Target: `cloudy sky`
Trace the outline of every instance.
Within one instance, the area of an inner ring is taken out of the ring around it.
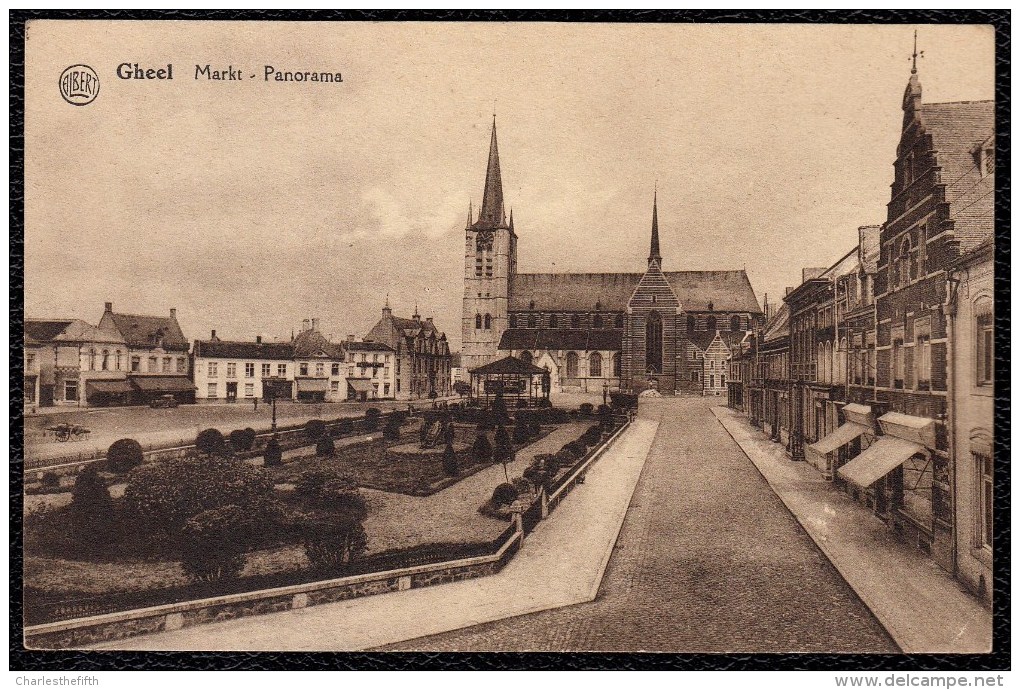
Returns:
[[[26,313],[36,317],[72,316],[96,323],[106,300],[122,311],[160,314],[174,306],[187,336],[287,338],[303,318],[318,317],[327,335],[363,334],[375,323],[387,292],[397,313],[411,314],[416,302],[459,345],[463,234],[469,200],[480,203],[492,115],[496,107],[505,201],[514,211],[521,271],[641,271],[647,257],[653,187],[658,180],[660,229],[665,270],[747,269],[760,300],[798,282],[801,267],[829,265],[854,245],[857,226],[884,221],[915,27],[925,54],[918,67],[926,102],[993,98],[993,34],[991,28],[976,26],[746,26],[531,24],[88,23],[35,22],[28,29],[26,77]],[[101,79],[100,95],[88,106],[74,107],[61,100],[56,83],[65,66],[77,63],[92,65]],[[262,77],[265,64],[280,70],[341,71],[344,84],[266,83]],[[174,67],[174,81],[119,80],[114,72],[120,62]],[[241,68],[242,82],[195,81],[195,64]]]

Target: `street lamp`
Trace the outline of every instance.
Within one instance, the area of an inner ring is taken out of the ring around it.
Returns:
[[[609,386],[608,380],[603,381],[603,405],[607,405]]]

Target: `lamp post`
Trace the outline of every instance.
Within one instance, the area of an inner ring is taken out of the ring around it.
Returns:
[[[609,384],[607,379],[603,383],[603,405],[607,405],[608,398]]]

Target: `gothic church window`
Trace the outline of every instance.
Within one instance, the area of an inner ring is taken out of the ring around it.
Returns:
[[[602,358],[599,352],[593,352],[589,357],[589,377],[602,377]]]
[[[693,333],[695,329],[696,325],[696,318],[692,315],[688,315],[687,320],[687,329],[688,333]]]
[[[537,327],[537,318],[534,313],[530,313],[527,318],[527,327],[532,329]]]
[[[663,329],[662,318],[658,311],[653,310],[647,317],[646,326],[646,371],[649,373],[661,373],[662,369],[663,349]]]
[[[576,352],[569,352],[566,357],[567,378],[576,378],[578,375],[578,363],[579,359]]]
[[[716,331],[717,327],[717,321],[715,316],[708,316],[706,323],[707,327],[707,331],[711,333],[712,332]]]
[[[475,319],[475,329],[479,331],[482,327],[482,317],[480,314],[476,314]]]
[[[516,328],[517,326],[517,318],[515,314],[511,314],[509,317],[509,324],[510,328]]]
[[[594,317],[594,321],[593,328],[599,329],[603,327],[603,316],[597,313]]]
[[[621,353],[618,352],[613,355],[612,366],[613,376],[617,378],[621,376],[621,370],[622,358]]]
[[[486,330],[490,330],[491,328],[491,315],[487,313],[484,317],[484,329]]]

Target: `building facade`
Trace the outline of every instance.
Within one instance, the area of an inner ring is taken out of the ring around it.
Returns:
[[[197,402],[231,402],[266,398],[270,387],[278,398],[289,399],[293,397],[293,387],[295,364],[293,360],[294,349],[291,343],[263,343],[260,336],[254,341],[226,341],[219,339],[214,329],[209,340],[195,340],[192,350],[192,366]]]
[[[353,401],[365,401],[379,399],[393,399],[396,394],[396,352],[384,343],[369,341],[357,341],[349,338],[345,341],[347,382],[346,399]]]
[[[333,343],[319,330],[319,318],[303,319],[302,330],[292,339],[294,375],[294,399],[309,402],[339,402],[348,400],[346,356],[342,345]]]
[[[383,308],[381,318],[365,337],[363,341],[380,343],[390,348],[394,352],[393,383],[393,397],[399,400],[424,399],[449,396],[452,390],[451,353],[445,333],[438,330],[432,317],[422,319],[416,308],[412,318],[395,317],[388,303]]]
[[[482,206],[476,219],[470,206],[465,232],[464,290],[462,320],[462,364],[468,371],[510,354],[550,371],[553,392],[619,390],[705,393],[703,351],[712,344],[718,330],[727,344],[732,344],[726,333],[739,333],[738,342],[763,316],[745,271],[694,271],[664,272],[659,246],[657,198],[653,199],[651,245],[645,272],[629,273],[519,273],[517,269],[517,238],[512,215],[505,215],[495,123],[491,138]],[[720,373],[711,394],[725,389]]]
[[[131,403],[136,392],[127,379],[127,361],[128,346],[118,332],[107,327],[98,327],[77,319],[52,320],[26,319],[24,327],[26,341],[25,360],[26,404],[30,395],[35,406],[92,406],[125,405]]]

